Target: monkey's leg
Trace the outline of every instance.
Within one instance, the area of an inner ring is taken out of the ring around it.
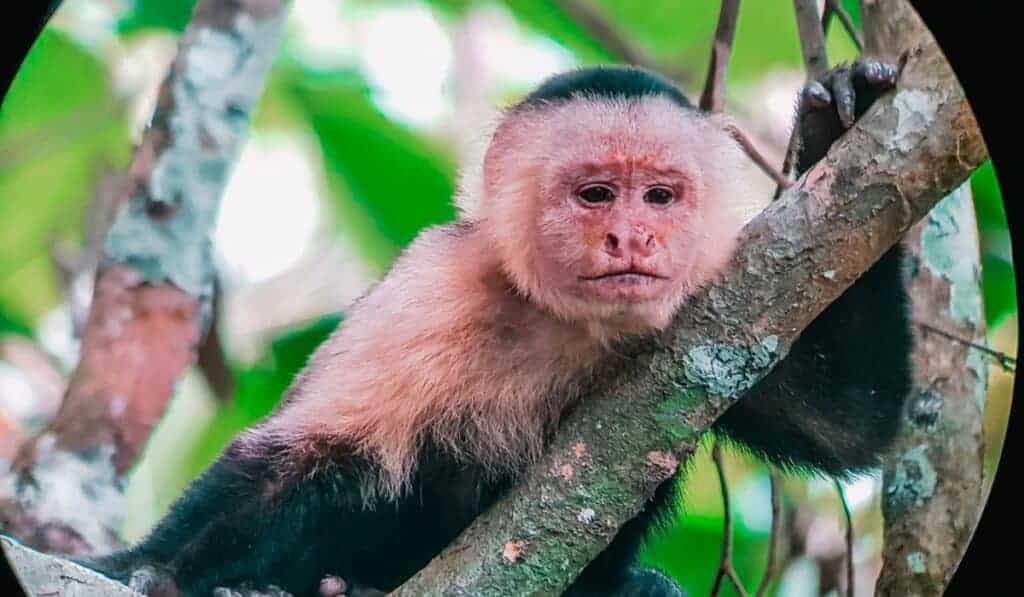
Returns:
[[[902,279],[904,252],[898,243],[801,333],[785,360],[716,422],[715,429],[778,465],[790,468],[809,468],[839,476],[877,466],[879,455],[894,438],[910,383],[911,334],[908,301]],[[849,67],[839,66],[806,87],[802,93],[797,123],[801,135],[797,170],[801,174],[822,158],[835,140],[883,93],[894,85],[898,72],[894,66],[873,61],[860,61]]]

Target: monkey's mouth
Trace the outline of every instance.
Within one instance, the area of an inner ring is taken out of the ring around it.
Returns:
[[[580,279],[586,281],[611,281],[626,284],[638,284],[649,283],[654,280],[667,280],[667,277],[653,272],[636,269],[614,271],[594,276],[580,276]]]
[[[580,281],[594,293],[601,300],[636,302],[654,299],[661,293],[663,283],[670,278],[647,270],[629,269],[608,272],[592,276],[580,276]]]

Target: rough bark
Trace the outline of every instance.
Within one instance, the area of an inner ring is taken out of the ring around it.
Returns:
[[[899,596],[941,595],[964,553],[980,511],[982,495],[983,445],[982,424],[988,380],[988,358],[980,351],[931,331],[929,327],[981,345],[985,344],[985,320],[982,307],[978,234],[968,185],[964,185],[940,202],[906,237],[914,262],[907,284],[915,323],[914,386],[904,415],[901,435],[884,465],[882,507],[885,522],[883,564],[875,594]],[[877,0],[866,4],[863,11],[868,54],[895,58],[924,30],[920,21],[907,15],[911,10],[905,1]]]
[[[204,0],[199,3],[170,70],[161,87],[154,116],[137,149],[130,170],[130,183],[118,199],[116,215],[107,233],[90,312],[83,332],[81,357],[56,417],[45,430],[24,444],[0,487],[0,528],[43,550],[78,553],[115,547],[123,509],[123,475],[135,461],[150,432],[163,413],[179,376],[195,361],[197,347],[207,327],[214,274],[209,237],[229,173],[246,136],[250,116],[259,97],[276,50],[286,10],[281,0]]]
[[[140,597],[141,595],[122,584],[61,558],[39,552],[23,545],[10,538],[0,536],[1,555],[6,557],[25,593],[34,597]]]
[[[880,100],[830,151],[826,157],[745,228],[741,247],[721,278],[691,299],[656,347],[637,356],[631,366],[615,374],[566,419],[545,457],[526,472],[517,487],[477,520],[439,556],[395,593],[399,595],[524,595],[557,594],[606,546],[622,524],[634,516],[654,491],[696,447],[699,435],[744,391],[763,377],[788,350],[796,335],[940,200],[961,184],[988,154],[963,92],[930,35],[919,38],[896,91]]]

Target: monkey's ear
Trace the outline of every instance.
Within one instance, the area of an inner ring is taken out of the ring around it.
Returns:
[[[485,195],[491,195],[500,187],[502,179],[507,172],[510,165],[508,159],[516,155],[521,144],[517,130],[523,127],[522,116],[513,110],[502,113],[498,122],[494,129],[489,142],[483,156],[482,169],[482,187]]]
[[[501,120],[502,113],[495,108],[483,121],[476,134],[472,136],[463,154],[463,160],[460,166],[458,187],[454,199],[455,205],[462,219],[477,219],[479,215],[481,202],[484,195],[483,180],[483,175],[485,157],[496,129]]]

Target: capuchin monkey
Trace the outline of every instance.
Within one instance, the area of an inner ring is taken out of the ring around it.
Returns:
[[[386,276],[354,304],[337,330],[318,348],[272,415],[235,438],[140,544],[83,563],[151,595],[209,596],[219,587],[318,596],[325,576],[324,594],[373,594],[394,589],[419,570],[499,496],[543,450],[560,417],[587,389],[590,379],[626,342],[662,331],[694,291],[714,278],[730,259],[741,229],[750,216],[744,176],[749,159],[728,131],[726,117],[698,112],[677,88],[659,76],[634,68],[593,66],[553,77],[502,114],[482,156],[463,178],[458,222],[425,229],[396,261]],[[845,477],[872,468],[895,435],[910,381],[908,304],[901,281],[901,248],[897,244],[804,331],[784,360],[715,423],[714,432],[785,469]],[[807,170],[877,97],[896,84],[897,70],[884,62],[858,61],[806,86],[799,99],[797,173]],[[675,478],[663,484],[649,504],[580,575],[565,595],[682,595],[675,583],[657,571],[636,567],[635,558],[648,529],[677,503]]]

